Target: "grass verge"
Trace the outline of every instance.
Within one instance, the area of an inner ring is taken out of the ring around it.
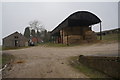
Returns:
[[[10,62],[14,60],[14,56],[10,54],[4,53],[2,55],[2,60],[1,58],[2,62],[2,66],[6,65],[4,64],[9,64]]]
[[[14,48],[10,47],[2,47],[2,50],[11,50],[20,49],[29,48],[31,46],[28,46],[24,47],[12,47]]]
[[[58,44],[47,42],[49,43],[41,43],[37,46],[41,46],[52,47],[67,47],[67,45],[65,44]]]
[[[81,46],[85,46],[92,45],[98,43],[100,42],[89,43],[85,43],[77,44],[69,44],[71,45],[64,44],[58,43],[60,44],[55,43],[51,43],[50,42],[46,43],[42,43],[37,45],[39,46],[52,47],[68,47]]]
[[[88,67],[84,65],[78,61],[78,57],[76,56],[72,57],[71,56],[69,60],[71,67],[72,67],[76,69],[78,71],[83,73],[90,78],[92,79],[90,80],[96,80],[98,78],[109,78],[107,75],[92,68]]]
[[[120,42],[120,33],[110,33],[112,34],[107,34],[102,36],[102,42],[107,42],[105,43],[112,42]],[[98,35],[97,39],[98,37],[98,41],[100,37]]]

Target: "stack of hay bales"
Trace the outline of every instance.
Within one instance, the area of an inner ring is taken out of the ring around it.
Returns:
[[[85,34],[85,40],[87,40],[87,42],[93,42],[97,40],[97,36],[94,31],[86,31]]]
[[[67,44],[67,36],[64,36],[63,39],[63,43],[66,44]]]
[[[80,43],[81,39],[82,41],[82,36],[78,35],[70,35],[68,36],[69,40],[70,45],[71,44],[75,44]]]
[[[80,43],[81,39],[82,41],[82,36],[78,35],[70,35],[69,34],[68,39],[67,38],[67,36],[65,36],[63,41],[65,41],[63,43],[67,44],[67,41],[68,41],[69,44],[75,44]]]

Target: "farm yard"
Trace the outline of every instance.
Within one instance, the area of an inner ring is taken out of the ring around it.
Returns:
[[[34,32],[34,36],[33,34],[31,38],[29,34],[28,36],[27,34],[28,38],[24,35],[18,32],[15,32],[4,38],[3,39],[3,46],[2,51],[3,49],[2,61],[3,65],[1,66],[5,69],[2,70],[2,77],[5,78],[107,78],[111,76],[108,76],[108,75],[84,65],[83,66],[75,64],[77,63],[75,62],[80,63],[77,57],[81,55],[88,56],[92,56],[114,57],[118,57],[118,51],[119,33],[119,29],[112,30],[108,31],[105,31],[101,32],[101,20],[95,15],[89,12],[85,11],[79,11],[74,13],[73,13],[54,29],[49,33],[50,35],[46,38],[48,35],[44,36],[43,41],[37,34],[35,38],[35,30],[30,32]],[[99,23],[100,25],[100,32],[98,33],[92,31],[92,26],[90,26],[96,24]],[[83,57],[84,60],[79,60],[84,63],[86,63],[85,58],[87,57]],[[44,31],[45,34],[47,34],[47,31]],[[27,27],[26,32],[28,28],[29,30],[29,27]],[[92,63],[89,62],[91,66]],[[76,58],[75,60],[72,58]],[[77,23],[80,22],[82,23]],[[88,58],[90,61],[89,57]],[[93,64],[96,65],[98,64]]]
[[[15,58],[13,62],[11,63],[12,67],[11,66],[8,70],[7,67],[5,71],[3,71],[3,77],[8,78],[86,78],[92,77],[90,76],[86,75],[80,71],[77,70],[70,66],[69,59],[70,57],[82,55],[107,56],[118,56],[118,43],[116,42],[112,42],[110,43],[101,43],[89,44],[73,46],[65,47],[67,46],[62,47],[61,46],[56,46],[52,45],[51,48],[49,43],[49,46],[43,45],[41,45],[29,48],[14,50],[7,50],[3,51],[3,53],[7,53],[13,55]],[[96,78],[96,76],[92,76],[93,77],[91,78]],[[100,78],[102,77],[100,76],[99,76]],[[17,71],[17,75],[16,73]],[[104,75],[103,77],[105,77]]]
[[[80,79],[95,80],[120,80],[120,57],[119,53],[120,33],[118,14],[119,14],[120,10],[118,2],[82,2],[73,2],[69,1],[61,2],[41,2],[24,2],[26,3],[20,1],[19,3],[15,2],[5,2],[3,1],[0,5],[2,10],[1,14],[3,14],[2,18],[1,27],[1,34],[0,39],[1,37],[0,48],[0,79],[3,78],[3,80],[14,80],[18,79],[19,80],[23,79],[27,80],[40,79],[66,79],[71,80],[77,79],[82,80]]]
[[[63,44],[43,43],[38,45],[38,46],[24,48],[19,48],[13,49],[15,48],[9,49],[3,49],[3,67],[6,63],[10,63],[4,71],[3,69],[3,78],[104,78],[109,77],[106,75],[98,71],[90,69],[89,68],[84,66],[80,67],[76,63],[71,63],[71,61],[73,62],[77,59],[76,56],[78,57],[79,55],[90,56],[118,56],[118,41],[119,37],[117,36],[120,34],[113,33],[115,34],[111,34],[103,35],[103,39],[104,40],[93,43],[91,43],[76,45],[72,45],[66,46],[68,45]],[[11,62],[9,61],[12,60]],[[5,56],[4,54],[5,52]],[[17,75],[16,73],[17,71]]]

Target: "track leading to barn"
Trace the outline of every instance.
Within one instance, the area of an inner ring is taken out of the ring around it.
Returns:
[[[81,46],[67,47],[46,47],[40,46],[29,48],[24,49],[14,50],[3,51],[3,52],[11,54],[15,56],[16,58],[14,62],[12,64],[12,68],[7,71],[6,70],[6,75],[2,77],[11,78],[88,78],[84,74],[79,72],[71,67],[70,66],[68,62],[68,58],[72,56],[87,55],[95,55],[99,56],[103,55],[108,56],[116,56],[118,51],[118,44],[116,43],[112,43],[110,44],[101,44],[85,45]]]

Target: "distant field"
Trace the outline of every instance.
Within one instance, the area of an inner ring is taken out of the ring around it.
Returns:
[[[116,34],[118,33],[114,33],[112,34],[107,34],[102,36],[102,40],[105,41],[116,41],[120,40],[120,36],[119,38],[120,34],[120,33]],[[99,40],[99,35],[98,38]]]

